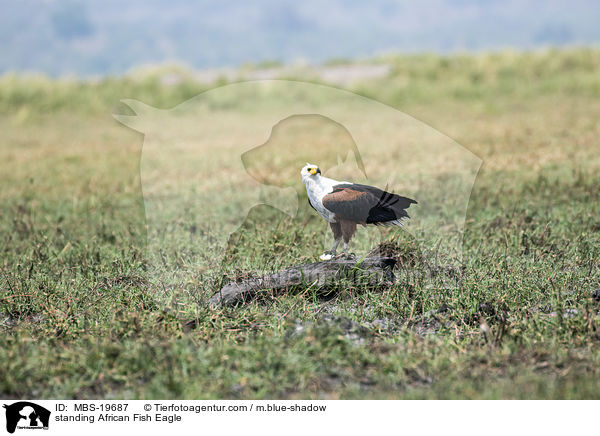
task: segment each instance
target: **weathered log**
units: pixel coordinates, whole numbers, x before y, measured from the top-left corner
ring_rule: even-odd
[[[209,299],[209,304],[214,307],[234,305],[247,302],[254,298],[259,291],[267,290],[275,292],[304,285],[322,291],[334,288],[342,283],[370,287],[393,284],[394,279],[393,268],[397,260],[393,257],[385,257],[374,255],[362,259],[352,256],[340,256],[331,260],[299,265],[272,274],[261,276],[255,276],[227,283],[223,288]]]

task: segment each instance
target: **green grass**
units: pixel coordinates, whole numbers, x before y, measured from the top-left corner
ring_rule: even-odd
[[[110,116],[121,98],[134,98],[162,107],[175,105],[204,89],[192,80],[166,87],[157,79],[111,78],[95,83],[14,77],[0,77],[0,178],[0,390],[2,397],[23,398],[600,398],[600,304],[590,297],[600,285],[600,159],[598,155],[600,132],[600,51],[580,50],[439,57],[427,55],[389,58],[395,67],[389,78],[355,85],[358,92],[381,100],[431,124],[484,159],[469,205],[463,248],[463,274],[460,287],[452,290],[424,286],[417,275],[399,274],[398,284],[382,292],[349,286],[332,299],[324,302],[314,290],[303,288],[289,295],[269,296],[240,308],[209,310],[205,302],[215,289],[188,284],[172,290],[173,308],[160,303],[161,283],[149,279],[146,267],[146,225],[139,172],[142,136],[117,124]],[[313,259],[319,249],[310,243],[325,225],[317,216],[307,214],[304,227],[286,219],[274,230],[268,226],[249,226],[229,253],[224,271],[230,275]],[[270,212],[258,210],[258,219]]]

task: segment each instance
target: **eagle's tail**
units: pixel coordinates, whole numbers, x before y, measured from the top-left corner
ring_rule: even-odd
[[[409,217],[405,216],[391,221],[383,221],[372,223],[373,224],[377,226],[391,227],[392,226],[398,226],[402,227]]]

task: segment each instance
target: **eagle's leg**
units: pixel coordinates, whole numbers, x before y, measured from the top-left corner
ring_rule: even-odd
[[[341,227],[340,223],[336,222],[329,223],[334,236],[334,243],[330,251],[325,251],[320,257],[321,260],[329,260],[333,258],[336,254],[336,250],[342,239],[342,234]]]
[[[344,247],[342,253],[346,254],[348,250],[350,240],[354,235],[356,231],[357,227],[356,222],[343,220],[340,221],[341,231],[344,242]]]

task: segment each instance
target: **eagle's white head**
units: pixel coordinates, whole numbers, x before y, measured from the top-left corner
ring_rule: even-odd
[[[306,165],[302,168],[301,173],[302,180],[306,180],[309,178],[317,178],[319,174],[320,175],[321,175],[321,171],[319,167],[316,165],[308,163],[306,163]]]

